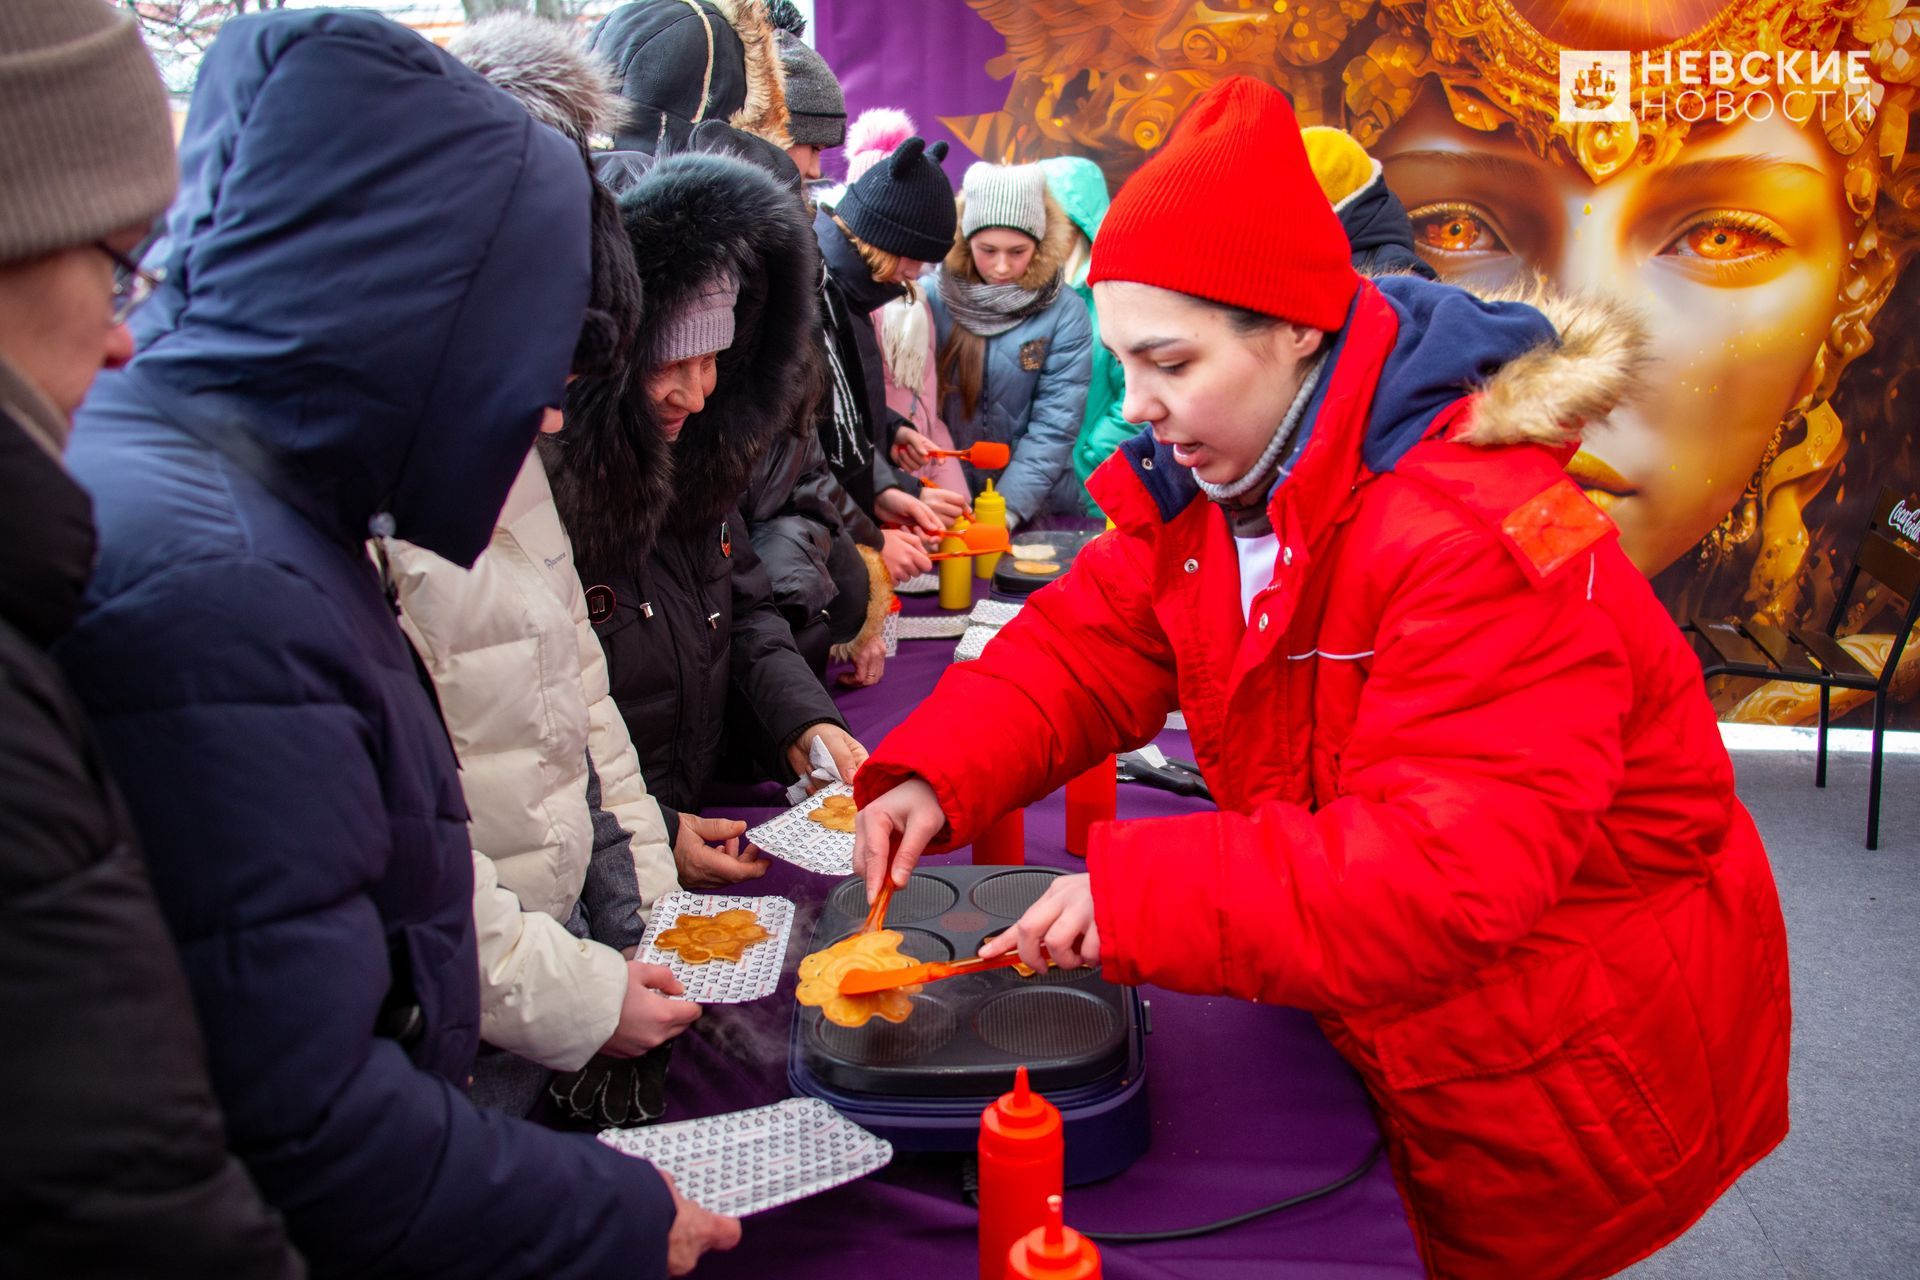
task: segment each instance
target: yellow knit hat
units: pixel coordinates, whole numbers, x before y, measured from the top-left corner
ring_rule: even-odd
[[[1359,143],[1345,131],[1328,126],[1314,126],[1301,129],[1301,134],[1311,168],[1329,202],[1335,206],[1370,183],[1376,171],[1373,160]]]

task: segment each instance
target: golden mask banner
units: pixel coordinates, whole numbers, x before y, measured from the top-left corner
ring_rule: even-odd
[[[1096,159],[1114,188],[1167,137],[1185,108],[1218,79],[1244,73],[1288,92],[1303,124],[1345,127],[1369,149],[1411,214],[1417,248],[1445,279],[1491,289],[1536,274],[1562,290],[1603,292],[1633,303],[1651,324],[1658,356],[1635,403],[1590,429],[1570,471],[1620,527],[1625,548],[1675,615],[1823,626],[1879,490],[1889,485],[1920,509],[1914,418],[1920,413],[1920,283],[1903,272],[1920,238],[1920,169],[1910,148],[1910,117],[1920,85],[1920,6],[1901,0],[1788,0],[1553,3],[1535,0],[815,0],[819,46],[846,84],[850,108],[900,106],[981,158],[1020,162],[1073,153]],[[1771,723],[1811,723],[1818,705],[1814,689],[1748,681],[1718,691],[1724,716]],[[1876,670],[1890,648],[1896,602],[1875,594],[1848,613],[1845,645]],[[1920,729],[1920,645],[1910,645],[1896,681],[1894,724]],[[1864,694],[1836,694],[1836,712],[1861,705]]]

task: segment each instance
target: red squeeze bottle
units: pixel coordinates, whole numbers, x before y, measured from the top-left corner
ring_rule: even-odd
[[[995,821],[976,838],[972,846],[974,864],[1021,865],[1025,863],[1024,810],[1015,809]],[[997,1269],[993,1280],[998,1280]]]
[[[1003,1280],[1011,1246],[1031,1231],[1046,1224],[1047,1198],[1061,1196],[1064,1178],[1064,1129],[1059,1109],[1030,1089],[1026,1066],[1017,1068],[1014,1088],[984,1109],[978,1141],[980,1280]]]
[[[1091,824],[1111,820],[1116,816],[1117,798],[1117,760],[1110,754],[1103,761],[1069,781],[1065,789],[1066,813],[1066,829],[1065,846],[1069,853],[1082,858],[1088,855]]]
[[[1102,1273],[1099,1251],[1093,1242],[1063,1223],[1061,1196],[1048,1197],[1046,1222],[1012,1245],[1002,1280],[1100,1280]]]

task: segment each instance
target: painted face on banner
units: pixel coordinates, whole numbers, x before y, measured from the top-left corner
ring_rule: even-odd
[[[1621,528],[1624,550],[1650,576],[1684,556],[1733,508],[1771,444],[1783,416],[1810,389],[1814,359],[1834,320],[1851,221],[1842,190],[1842,161],[1821,137],[1780,117],[1694,132],[1672,162],[1658,168],[1629,166],[1598,185],[1577,167],[1541,157],[1507,134],[1485,134],[1456,123],[1439,92],[1428,92],[1375,149],[1389,185],[1409,208],[1417,248],[1443,276],[1476,287],[1496,286],[1536,269],[1565,291],[1608,293],[1634,304],[1651,324],[1655,362],[1636,401],[1590,429],[1570,471]]]

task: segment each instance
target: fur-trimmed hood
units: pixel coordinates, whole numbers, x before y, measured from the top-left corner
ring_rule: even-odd
[[[678,531],[693,531],[722,517],[745,491],[755,462],[773,436],[793,423],[814,391],[812,353],[818,344],[818,253],[802,206],[765,173],[747,162],[720,155],[689,153],[663,159],[620,198],[621,214],[633,246],[646,306],[629,375],[621,381],[580,378],[569,391],[566,429],[547,443],[557,498],[584,565],[617,573],[642,560],[661,519]],[[706,283],[724,271],[740,281],[733,344],[719,355],[716,388],[670,447],[662,437],[646,397],[647,372],[660,366],[669,323]],[[622,492],[605,482],[626,470],[615,463],[631,452],[668,451],[672,460],[670,489],[665,495]]]
[[[690,133],[703,122],[721,121],[783,149],[791,145],[784,73],[779,59],[774,26],[763,0],[636,0],[613,10],[590,34],[587,47],[608,62],[629,109],[627,119],[615,136],[616,149],[648,153],[686,150]]]
[[[1077,230],[1076,225],[1049,189],[1045,195],[1046,229],[1027,270],[1017,283],[1021,289],[1037,292],[1064,269],[1071,255]],[[955,240],[943,263],[943,269],[960,281],[977,284],[984,283],[974,264],[967,235],[957,230]],[[964,226],[965,196],[955,197],[960,216],[957,225]]]
[[[537,120],[558,130],[585,148],[591,135],[619,133],[628,109],[610,65],[587,49],[574,30],[556,21],[503,12],[466,27],[447,44],[448,52],[521,102]]]
[[[1523,442],[1565,444],[1577,440],[1586,426],[1604,418],[1642,387],[1651,357],[1649,326],[1640,313],[1624,301],[1596,295],[1574,295],[1551,289],[1544,280],[1537,280],[1480,296],[1487,302],[1521,302],[1543,313],[1558,335],[1558,344],[1542,344],[1503,365],[1480,385],[1472,420],[1460,439],[1482,447]]]
[[[1649,343],[1645,324],[1630,307],[1613,301],[1555,293],[1538,280],[1483,294],[1405,274],[1379,277],[1373,282],[1398,319],[1398,333],[1376,382],[1363,442],[1364,460],[1375,473],[1391,470],[1400,456],[1426,436],[1436,416],[1466,393],[1473,393],[1472,417],[1458,439],[1480,447],[1527,443],[1564,446],[1574,443],[1587,424],[1605,417],[1641,384]],[[1332,336],[1332,359],[1339,360],[1347,338],[1345,329]],[[1322,378],[1319,399],[1324,396],[1330,380]],[[1309,405],[1309,425],[1320,407]]]

